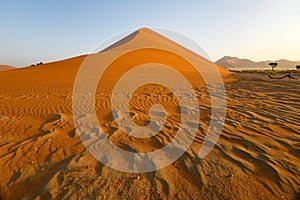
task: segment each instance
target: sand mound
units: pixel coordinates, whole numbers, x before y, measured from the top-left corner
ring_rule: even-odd
[[[8,65],[0,65],[0,71],[5,71],[14,69],[16,68]]]
[[[299,195],[300,175],[299,166],[300,147],[299,143],[300,117],[298,113],[300,107],[299,80],[270,80],[263,75],[229,75],[228,71],[219,69],[226,83],[228,106],[226,122],[223,132],[216,146],[210,154],[203,159],[199,159],[197,153],[203,141],[210,121],[211,111],[210,97],[201,77],[197,76],[191,68],[182,67],[180,60],[173,60],[166,55],[165,59],[170,59],[173,66],[192,82],[201,109],[200,122],[195,139],[190,149],[174,163],[158,171],[141,174],[124,173],[105,166],[92,157],[81,142],[73,120],[85,120],[86,115],[79,119],[73,119],[72,106],[72,90],[77,71],[87,56],[82,56],[57,62],[14,70],[0,72],[0,83],[0,164],[2,172],[0,180],[0,196],[4,199],[120,199],[126,198],[137,199],[295,199]],[[154,116],[166,118],[163,128],[156,136],[149,139],[134,138],[124,134],[117,125],[113,115],[122,118],[125,114],[120,110],[111,110],[111,95],[113,86],[123,73],[130,68],[133,62],[144,62],[144,56],[131,58],[132,62],[126,62],[121,59],[112,65],[98,85],[95,105],[100,125],[114,144],[129,151],[153,151],[169,143],[174,137],[180,126],[180,112],[177,98],[169,89],[153,84],[149,84],[139,88],[131,95],[129,113],[135,123],[143,126],[149,123],[150,108],[155,104],[162,104],[166,110],[152,109]],[[99,59],[114,56],[128,48],[141,45],[147,40],[182,53],[189,57],[201,60],[199,64],[205,70],[214,64],[148,29],[141,29],[100,53],[91,56]],[[152,50],[140,52],[142,55],[159,53]],[[194,112],[191,107],[185,106],[183,112]],[[191,121],[191,126],[199,122]],[[154,129],[160,124],[154,124]]]

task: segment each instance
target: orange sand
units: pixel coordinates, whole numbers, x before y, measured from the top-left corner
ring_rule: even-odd
[[[220,139],[211,153],[203,159],[199,159],[196,155],[206,133],[211,112],[210,99],[202,79],[184,62],[158,52],[146,50],[138,57],[133,57],[132,62],[126,62],[121,59],[114,63],[100,82],[96,97],[96,108],[101,127],[109,134],[116,134],[112,139],[114,143],[126,149],[122,144],[126,143],[130,146],[137,146],[142,152],[160,148],[171,140],[178,125],[178,102],[176,98],[167,95],[171,92],[162,86],[146,85],[137,90],[130,102],[130,110],[134,115],[134,121],[139,125],[147,124],[149,107],[156,103],[162,103],[170,113],[160,136],[160,140],[130,140],[119,131],[111,115],[110,102],[111,89],[122,73],[132,67],[133,62],[138,62],[146,58],[147,53],[160,56],[162,60],[167,60],[193,84],[201,108],[200,125],[197,135],[192,146],[180,159],[163,169],[145,174],[135,174],[120,172],[105,166],[91,156],[81,142],[74,125],[72,113],[72,90],[77,71],[86,56],[82,56],[52,63],[9,71],[0,72],[0,164],[2,173],[0,179],[0,196],[4,199],[161,199],[292,199],[299,198],[300,174],[300,117],[299,113],[300,105],[300,80],[269,80],[265,75],[245,74],[231,74],[227,70],[218,68],[225,82],[228,104],[226,123]],[[145,42],[152,42],[185,52],[185,56],[198,56],[148,29],[142,29],[102,52],[91,56],[108,56],[128,48],[141,45]],[[201,58],[204,70],[214,64]]]
[[[15,69],[16,68],[8,65],[0,65],[0,71],[3,71]]]

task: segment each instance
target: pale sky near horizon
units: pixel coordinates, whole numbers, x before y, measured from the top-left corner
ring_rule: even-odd
[[[251,59],[255,61],[264,60],[275,60],[279,59],[300,60],[300,0],[289,0],[285,1],[279,0],[213,0],[209,1],[203,0],[186,1],[172,0],[161,1],[157,0],[147,1],[136,0],[124,1],[105,1],[55,0],[51,1],[37,0],[18,1],[14,0],[0,0],[0,23],[1,29],[0,36],[0,64],[6,64],[21,67],[42,61],[50,62],[89,53],[104,41],[115,35],[125,31],[137,29],[141,27],[153,27],[174,30],[190,38],[202,47],[214,61],[226,55]]]

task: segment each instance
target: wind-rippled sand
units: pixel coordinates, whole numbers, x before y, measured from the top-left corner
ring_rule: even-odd
[[[12,80],[2,80],[0,92],[1,110],[1,150],[0,161],[2,173],[0,180],[1,186],[1,195],[3,199],[30,199],[107,198],[125,198],[142,199],[171,198],[236,199],[295,199],[299,198],[300,172],[299,168],[300,146],[300,100],[300,79],[294,80],[272,80],[261,74],[233,74],[236,80],[226,83],[226,87],[228,108],[225,126],[220,139],[211,153],[203,159],[197,158],[197,150],[203,139],[210,116],[210,106],[201,106],[202,119],[198,134],[192,147],[177,161],[165,168],[154,172],[142,174],[133,174],[120,172],[104,166],[92,157],[80,141],[75,129],[71,111],[71,86],[62,82],[42,80],[37,81],[29,79],[26,83],[12,84]],[[140,111],[147,110],[151,101],[156,102],[157,92],[150,90],[140,91],[139,95],[135,96],[132,105],[140,110],[133,110],[136,122],[147,121],[147,116]],[[156,143],[147,145],[159,148],[172,139],[172,130],[176,125],[176,108],[173,116],[169,117]],[[103,126],[112,134],[117,131],[112,116],[108,116],[103,122]],[[159,90],[161,101],[170,105],[174,104],[173,97],[168,96],[168,90],[165,95]],[[137,141],[128,140],[129,145]],[[146,104],[139,104],[139,99]]]

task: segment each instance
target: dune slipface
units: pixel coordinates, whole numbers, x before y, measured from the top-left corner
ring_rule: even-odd
[[[120,130],[115,121],[111,107],[111,98],[113,87],[124,73],[140,62],[144,62],[149,54],[169,63],[187,79],[191,82],[200,107],[199,125],[194,141],[191,146],[177,161],[162,169],[152,172],[139,174],[120,172],[104,165],[93,157],[81,142],[75,127],[72,110],[72,97],[73,87],[77,72],[88,55],[51,63],[9,71],[0,72],[0,149],[0,162],[2,173],[0,180],[0,189],[1,199],[121,199],[126,198],[137,199],[296,199],[299,195],[300,120],[299,111],[300,105],[299,101],[300,79],[292,80],[271,80],[263,75],[247,74],[233,74],[219,67],[226,88],[228,109],[223,131],[214,149],[205,158],[200,159],[197,155],[207,131],[211,115],[211,100],[205,83],[192,67],[168,54],[149,49],[133,54],[126,60],[119,59],[113,63],[99,82],[95,96],[95,106],[99,124],[114,144],[125,150],[147,152],[161,148],[173,139],[180,125],[179,97],[174,96],[168,88],[155,84],[148,84],[139,88],[131,95],[129,111],[133,121],[142,127],[149,123],[149,110],[152,105],[159,104],[164,106],[165,112],[156,114],[167,118],[159,134],[149,139],[130,137]],[[211,62],[168,39],[148,29],[140,29],[101,52],[89,56],[104,60],[129,49],[151,43],[181,53],[190,58],[200,60],[199,65],[204,71],[215,65]],[[123,112],[118,112],[117,116],[122,117]],[[186,107],[185,112],[193,112]]]

